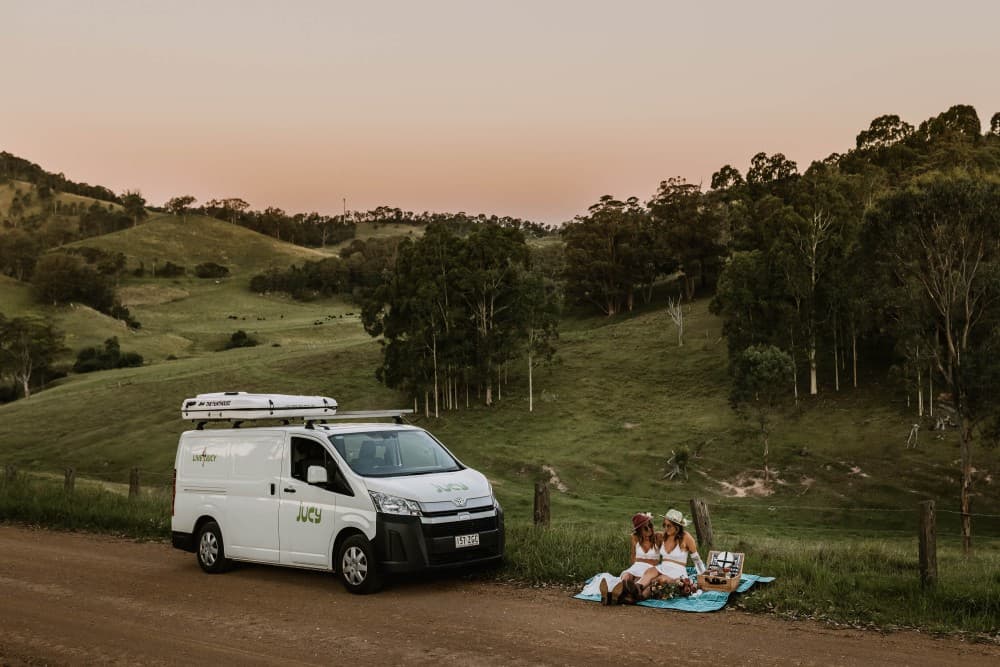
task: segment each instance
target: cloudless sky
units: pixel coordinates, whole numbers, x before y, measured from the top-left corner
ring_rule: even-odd
[[[548,0],[274,1],[202,0],[198,2],[0,0],[0,148],[76,180],[121,190],[138,188],[153,205],[177,195],[244,198],[256,208],[279,206],[290,212],[337,212],[386,205],[416,211],[467,211],[560,223],[586,211],[602,194],[649,199],[660,181],[675,175],[707,187],[713,172],[728,162],[744,172],[752,154],[781,152],[805,169],[810,161],[852,148],[856,134],[880,114],[895,113],[914,125],[956,104],[973,104],[985,127],[1000,108],[1000,2],[957,0],[948,3],[773,0],[718,2]]]

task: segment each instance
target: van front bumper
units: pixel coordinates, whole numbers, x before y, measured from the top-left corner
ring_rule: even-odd
[[[469,566],[497,564],[503,560],[505,542],[503,512],[498,508],[494,516],[437,523],[425,523],[418,517],[377,514],[375,546],[380,569],[388,573],[401,573],[432,569],[442,569]],[[479,534],[479,545],[470,547],[456,547],[456,536]]]

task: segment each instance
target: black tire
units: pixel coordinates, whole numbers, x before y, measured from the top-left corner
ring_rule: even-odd
[[[354,594],[365,594],[377,592],[382,586],[381,576],[378,571],[374,551],[371,544],[363,535],[356,534],[345,539],[338,550],[336,562],[336,569],[345,589]]]
[[[206,573],[215,574],[227,571],[230,567],[231,561],[225,557],[225,551],[223,539],[220,528],[216,522],[211,521],[204,524],[198,534],[196,545],[196,557],[199,565]]]

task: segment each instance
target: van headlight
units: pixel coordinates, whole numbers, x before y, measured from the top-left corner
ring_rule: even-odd
[[[415,501],[375,491],[369,491],[370,495],[375,506],[377,512],[388,514],[412,516],[421,516],[420,504]]]

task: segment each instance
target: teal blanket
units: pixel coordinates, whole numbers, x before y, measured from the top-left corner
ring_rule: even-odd
[[[641,601],[637,606],[693,612],[709,612],[716,611],[724,607],[732,593],[716,591],[702,591],[699,595],[688,597],[678,597],[667,599],[656,599]],[[773,581],[775,577],[767,577],[751,574],[743,574],[736,592],[740,593],[745,592],[758,583],[768,583]],[[578,599],[600,602],[600,595],[585,595],[581,593],[574,596]],[[694,578],[694,571],[689,568],[690,574]]]

